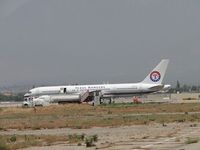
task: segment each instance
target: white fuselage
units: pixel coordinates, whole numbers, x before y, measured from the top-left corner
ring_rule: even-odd
[[[29,91],[30,96],[31,96],[52,95],[65,93],[66,94],[76,94],[83,93],[88,91],[89,92],[101,91],[102,96],[105,97],[113,97],[118,96],[133,95],[149,93],[155,92],[160,90],[164,87],[163,86],[162,84],[157,84],[151,85],[153,84],[134,83],[129,83],[127,84],[107,84],[89,85],[81,85],[63,86],[55,86],[41,87],[35,88]]]

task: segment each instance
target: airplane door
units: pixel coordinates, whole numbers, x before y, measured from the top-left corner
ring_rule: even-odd
[[[67,88],[61,88],[60,91],[60,93],[65,94],[67,93]]]
[[[66,92],[67,94],[67,89],[65,87],[63,90],[64,95]]]

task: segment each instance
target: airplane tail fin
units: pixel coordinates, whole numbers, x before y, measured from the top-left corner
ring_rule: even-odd
[[[169,60],[167,59],[163,59],[148,75],[141,83],[154,84],[162,84],[163,79],[165,75],[166,70],[168,66]]]

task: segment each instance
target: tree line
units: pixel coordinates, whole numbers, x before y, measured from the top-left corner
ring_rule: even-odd
[[[8,96],[0,93],[0,101],[23,101],[24,97],[23,99],[24,96],[24,93],[20,93]]]
[[[181,85],[179,81],[177,81],[176,86],[171,88],[169,91],[170,93],[181,92],[179,93],[184,92],[200,92],[200,85],[189,85],[185,84]]]

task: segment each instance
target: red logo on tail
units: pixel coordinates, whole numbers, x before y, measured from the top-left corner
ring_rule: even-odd
[[[161,74],[157,71],[153,71],[150,75],[150,79],[154,82],[158,82],[160,79],[161,78]]]

